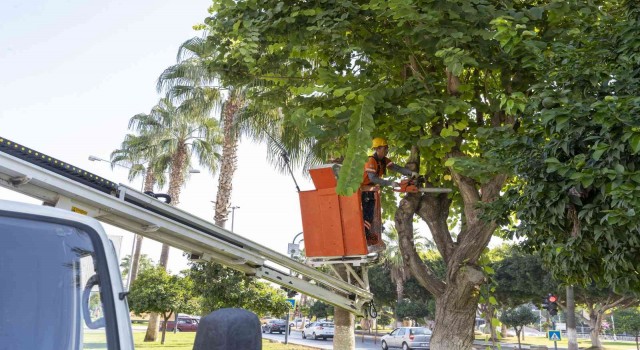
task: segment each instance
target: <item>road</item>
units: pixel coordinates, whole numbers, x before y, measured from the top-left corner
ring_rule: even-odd
[[[294,330],[288,338],[289,343],[302,345],[320,349],[333,349],[333,339],[322,340],[302,339],[300,331],[296,331]],[[374,350],[372,349],[381,350],[380,339],[382,335],[378,335],[374,343],[374,336],[365,336],[363,342],[363,337],[360,335],[356,335],[356,344],[355,350]],[[266,339],[276,340],[280,342],[284,342],[284,334],[281,335],[276,333],[277,334],[263,334],[263,338]]]

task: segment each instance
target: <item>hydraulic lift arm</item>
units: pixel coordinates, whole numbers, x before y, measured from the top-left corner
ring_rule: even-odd
[[[252,276],[256,276],[347,310],[361,316],[372,299],[372,295],[368,290],[368,281],[353,279],[360,285],[354,285],[346,281],[324,273],[259,244],[226,230],[198,217],[166,204],[159,200],[122,184],[118,185],[101,177],[6,139],[0,138],[0,185],[7,188],[41,200],[47,205],[58,207],[93,217],[101,221],[186,251],[195,259],[214,261]],[[280,266],[293,272],[293,276],[274,267]]]

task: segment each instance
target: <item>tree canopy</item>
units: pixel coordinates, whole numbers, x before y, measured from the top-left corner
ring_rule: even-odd
[[[207,314],[220,308],[231,307],[237,307],[247,309],[261,315],[267,314],[278,315],[284,314],[290,309],[285,297],[279,290],[272,287],[267,283],[261,282],[238,271],[228,268],[216,263],[192,263],[189,272],[189,276],[194,282],[194,290],[202,299],[202,307]]]
[[[533,65],[543,65],[546,69],[536,71],[537,84],[532,85],[526,110],[533,118],[522,120],[523,135],[504,149],[512,155],[500,152],[514,168],[520,180],[507,196],[512,202],[511,210],[516,212],[515,236],[526,237],[528,245],[538,251],[558,279],[570,283],[587,283],[592,280],[626,290],[640,288],[640,261],[636,258],[640,249],[640,217],[635,214],[640,205],[640,98],[639,16],[640,9],[635,1],[603,1],[573,2],[556,3],[574,15],[565,18],[565,29],[553,29],[555,39],[543,54],[533,55],[532,50],[540,34],[523,36],[525,32],[537,32],[537,24],[515,18],[500,18],[497,35],[505,48],[529,56]]]
[[[180,312],[187,313],[194,313],[199,311],[199,304],[194,300],[193,287],[193,282],[190,278],[177,276],[168,274],[162,266],[158,266],[140,271],[136,280],[132,283],[130,292],[128,298],[130,309],[137,314],[153,312],[162,315],[165,322],[170,318],[172,314]],[[163,328],[162,338],[161,342],[164,343],[166,328]]]
[[[539,321],[539,316],[531,309],[530,305],[526,304],[525,305],[521,305],[515,308],[504,311],[500,316],[500,321],[506,325],[514,328],[516,332],[516,336],[518,337],[518,345],[521,350],[520,335],[522,331],[524,326],[535,323]]]
[[[256,0],[215,0],[204,26],[218,58],[209,62],[225,85],[245,87],[251,105],[278,111],[282,128],[296,129],[295,137],[312,141],[320,159],[344,158],[337,190],[346,196],[357,191],[372,136],[387,137],[395,161],[415,161],[430,186],[454,188],[452,195],[410,194],[403,198],[395,214],[402,256],[417,281],[437,298],[436,326],[432,343],[433,349],[470,348],[473,341],[472,327],[478,297],[476,290],[486,279],[478,262],[495,229],[506,222],[504,214],[521,208],[519,234],[531,237],[530,243],[562,274],[578,279],[592,275],[627,286],[637,281],[637,225],[632,209],[637,207],[636,164],[640,141],[636,116],[638,63],[637,6],[633,1],[598,0],[458,1],[436,0],[300,1]],[[412,226],[416,215],[427,223],[447,270],[441,279],[416,252]],[[512,202],[500,203],[504,184],[515,176],[522,180],[514,185]],[[585,223],[576,226],[573,213]]]

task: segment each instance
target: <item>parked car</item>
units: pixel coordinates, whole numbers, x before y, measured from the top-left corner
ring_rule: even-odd
[[[287,331],[286,330],[287,325],[285,320],[277,319],[272,320],[267,321],[267,323],[262,326],[262,332],[265,333],[272,333],[277,332],[281,334],[282,334]]]
[[[275,320],[276,318],[268,316],[260,318],[260,324],[263,325],[267,323],[267,322],[271,320]]]
[[[193,332],[197,331],[198,327],[198,320],[194,318],[190,317],[180,317],[179,315],[178,319],[177,332]],[[167,328],[166,326],[167,331],[173,331],[175,326],[175,320],[171,320],[167,322]],[[163,327],[163,322],[161,322],[160,331],[162,331]]]
[[[392,348],[402,348],[403,350],[416,349],[429,349],[429,345],[432,332],[428,328],[422,327],[401,327],[394,330],[390,333],[382,337],[381,342],[382,349],[385,350]]]
[[[290,328],[299,328],[301,327],[303,323],[303,319],[301,318],[295,318],[294,320],[290,321]],[[308,320],[304,322],[304,323],[308,323]]]
[[[334,324],[329,322],[314,322],[309,324],[303,329],[302,334],[302,338],[305,339],[308,337],[315,339],[319,339],[320,338],[324,340],[328,338],[334,338]]]

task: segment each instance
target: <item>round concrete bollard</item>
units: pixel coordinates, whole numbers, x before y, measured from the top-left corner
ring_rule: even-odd
[[[193,350],[227,350],[231,349],[258,350],[262,350],[262,340],[261,327],[259,319],[255,314],[244,309],[230,308],[224,308],[216,311],[202,318],[199,324],[194,344]]]

